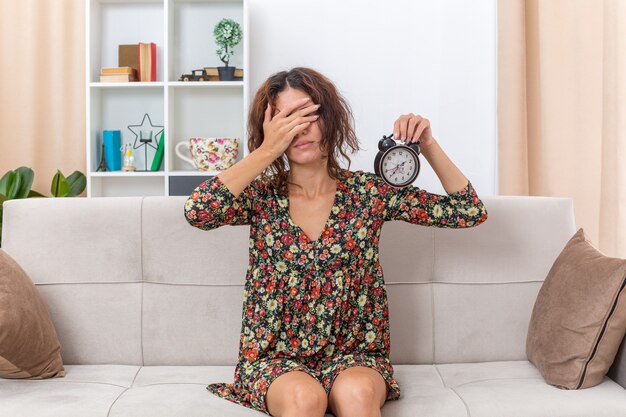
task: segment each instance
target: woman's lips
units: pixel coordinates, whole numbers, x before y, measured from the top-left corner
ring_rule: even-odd
[[[313,142],[311,141],[294,146],[296,147],[294,148],[302,149],[310,147]]]

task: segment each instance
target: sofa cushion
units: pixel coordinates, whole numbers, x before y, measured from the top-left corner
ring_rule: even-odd
[[[115,402],[132,384],[141,366],[101,364],[103,365],[65,365],[66,376],[62,378],[51,378],[43,380],[18,379],[20,380],[0,379],[0,416],[27,417],[64,417],[107,416],[111,407]]]
[[[232,381],[235,366],[136,366],[103,364],[99,365],[66,365],[66,377],[40,381],[0,379],[0,416],[61,416],[65,417],[92,416],[127,417],[197,417],[214,416],[227,417],[262,416],[264,414],[218,397],[206,390],[206,384],[217,381]],[[612,380],[605,378],[601,384],[588,390],[570,391],[561,390],[545,383],[540,373],[532,364],[525,361],[515,361],[411,365],[407,364],[394,364],[396,378],[402,389],[402,395],[398,400],[386,402],[381,411],[382,417],[411,417],[418,416],[441,417],[496,417],[509,416],[542,417],[548,415],[552,417],[613,417],[626,415],[626,391]],[[325,417],[333,417],[329,412]]]
[[[547,383],[563,389],[578,389],[591,387],[601,383],[612,363],[626,331],[626,259],[608,257],[593,246],[581,227],[567,243],[553,264],[537,296],[530,320],[526,343],[526,353],[528,358],[539,370]]]
[[[0,377],[7,378],[23,378],[40,379],[56,377],[63,377],[65,373],[60,352],[61,346],[47,308],[34,284],[17,262],[0,248]]]
[[[541,373],[528,361],[504,361],[500,362],[436,364],[445,384],[456,392],[467,407],[467,416],[476,417],[607,417],[626,416],[626,391],[606,376],[598,386],[583,390],[564,390],[545,383]],[[392,414],[386,415],[383,408],[383,417],[396,415]]]

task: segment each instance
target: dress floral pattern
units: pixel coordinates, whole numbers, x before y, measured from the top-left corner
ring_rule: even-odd
[[[233,195],[218,176],[213,176],[196,187],[184,205],[184,215],[190,225],[208,231],[224,225],[250,225],[249,262],[244,286],[242,320],[238,358],[233,383],[209,383],[207,390],[222,398],[268,414],[265,395],[272,381],[285,372],[301,370],[316,378],[329,394],[334,380],[342,370],[355,365],[367,366],[378,371],[386,381],[388,390],[387,400],[397,400],[401,394],[389,357],[391,347],[387,296],[378,246],[382,226],[385,221],[398,220],[425,226],[452,228],[476,227],[487,219],[487,211],[470,182],[460,191],[443,195],[430,193],[413,185],[403,188],[391,187],[372,172],[340,169],[334,201],[322,234],[313,242],[290,217],[288,198],[279,194],[260,178],[255,179],[237,196]]]

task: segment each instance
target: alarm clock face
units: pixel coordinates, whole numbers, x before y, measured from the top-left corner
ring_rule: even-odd
[[[382,157],[380,163],[380,171],[383,179],[393,186],[400,187],[405,186],[412,183],[418,175],[419,169],[419,160],[416,154],[409,148],[405,146],[395,146],[386,151]]]

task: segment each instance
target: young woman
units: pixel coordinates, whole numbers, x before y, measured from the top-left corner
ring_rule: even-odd
[[[439,177],[448,195],[433,194],[412,185],[401,189],[389,186],[372,172],[339,168],[337,158],[340,153],[349,161],[345,148],[357,151],[359,146],[351,124],[351,110],[329,79],[313,69],[298,67],[274,74],[265,81],[256,93],[249,116],[249,155],[232,166],[200,184],[184,204],[185,218],[193,226],[207,231],[225,225],[250,225],[250,262],[246,276],[238,363],[234,375],[234,383],[214,383],[207,386],[208,391],[228,400],[273,416],[322,416],[328,411],[339,417],[357,416],[361,417],[378,416],[385,401],[399,399],[400,391],[390,360],[389,314],[382,268],[379,262],[378,242],[383,221],[398,220],[426,226],[456,228],[477,226],[487,219],[487,212],[471,183],[447,157],[433,137],[428,120],[418,115],[403,115],[394,122],[394,136],[407,143],[419,140],[422,153]]]

